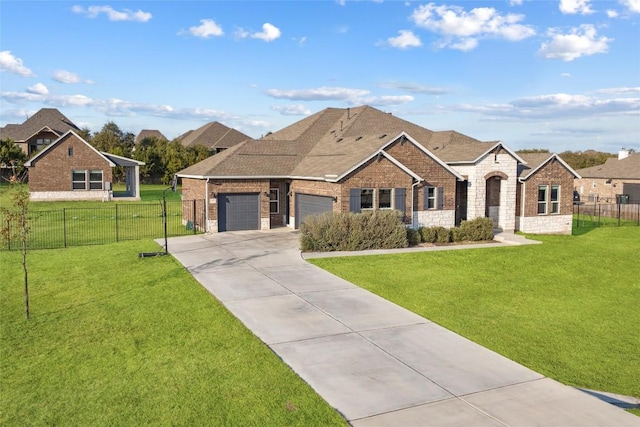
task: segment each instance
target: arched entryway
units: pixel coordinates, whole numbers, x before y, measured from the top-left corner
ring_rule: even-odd
[[[500,218],[501,194],[501,181],[508,179],[507,175],[499,171],[494,171],[484,176],[486,183],[485,208],[485,216],[492,219],[494,228],[499,228]]]

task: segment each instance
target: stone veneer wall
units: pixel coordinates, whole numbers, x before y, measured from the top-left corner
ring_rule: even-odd
[[[50,191],[30,192],[30,200],[37,201],[51,201],[56,200],[60,201],[69,200],[89,200],[106,201],[111,200],[109,191],[103,190],[93,190],[87,191],[80,190],[76,191]]]
[[[517,172],[517,161],[506,150],[501,150],[496,154],[490,153],[474,165],[450,165],[460,174],[468,177],[467,202],[467,219],[471,220],[480,217],[485,217],[486,197],[486,181],[485,176],[493,172],[501,172],[507,175],[507,179],[501,179],[500,196],[500,208],[498,214],[498,227],[506,231],[515,231],[515,215]]]
[[[426,210],[413,212],[413,228],[417,229],[420,227],[434,227],[439,226],[447,228],[451,228],[455,226],[455,210]]]
[[[573,215],[543,215],[545,216],[529,217],[518,217],[518,229],[524,233],[541,234],[563,234],[570,235],[572,232],[572,227]]]

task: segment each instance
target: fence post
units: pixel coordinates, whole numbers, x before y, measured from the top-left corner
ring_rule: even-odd
[[[67,229],[66,212],[66,208],[63,208],[63,237],[64,247],[67,248]]]
[[[193,234],[196,234],[197,227],[196,226],[196,219],[197,215],[196,214],[197,202],[195,198],[192,202],[192,218],[193,230]]]
[[[119,220],[118,209],[118,205],[116,202],[115,207],[115,217],[116,223],[115,227],[116,235],[116,242],[119,242]]]

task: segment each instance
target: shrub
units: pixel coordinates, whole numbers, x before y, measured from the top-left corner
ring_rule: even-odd
[[[301,226],[301,251],[353,251],[371,249],[386,249],[406,247],[408,243],[406,229],[397,212],[393,211],[371,211],[357,214],[351,213],[329,213],[317,216],[309,216]]]
[[[432,227],[421,227],[420,226],[419,231],[421,235],[421,240],[426,243],[434,243],[437,241],[437,237],[436,230]]]
[[[463,221],[460,226],[454,229],[453,234],[453,240],[457,242],[462,241],[481,241],[492,240],[494,236],[493,231],[493,221],[489,218],[480,217],[470,221]]]
[[[434,227],[422,227],[419,229],[420,231],[422,241],[426,243],[448,243],[452,241],[451,234],[452,236],[451,230],[440,226]]]
[[[406,232],[407,234],[407,239],[409,246],[414,246],[420,244],[422,240],[421,239],[421,235],[419,231],[411,228],[407,228]]]

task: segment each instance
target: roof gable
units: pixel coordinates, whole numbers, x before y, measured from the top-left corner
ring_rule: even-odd
[[[32,167],[35,161],[44,156],[51,151],[51,150],[69,137],[74,136],[88,147],[104,160],[112,167],[117,165],[113,162],[103,154],[73,131],[69,130],[64,134],[54,141],[46,146],[40,151],[32,158],[25,163],[25,167]]]
[[[580,178],[582,177],[560,157],[554,153],[529,153],[521,155],[526,164],[520,164],[518,168],[518,177],[519,181],[524,182],[548,164],[554,160],[558,161],[576,178]]]
[[[8,125],[1,129],[0,136],[3,139],[11,138],[15,142],[24,142],[34,135],[40,132],[43,128],[48,128],[54,133],[59,136],[70,130],[77,132],[81,131],[76,125],[58,110],[54,108],[42,108],[21,124],[13,125]]]

